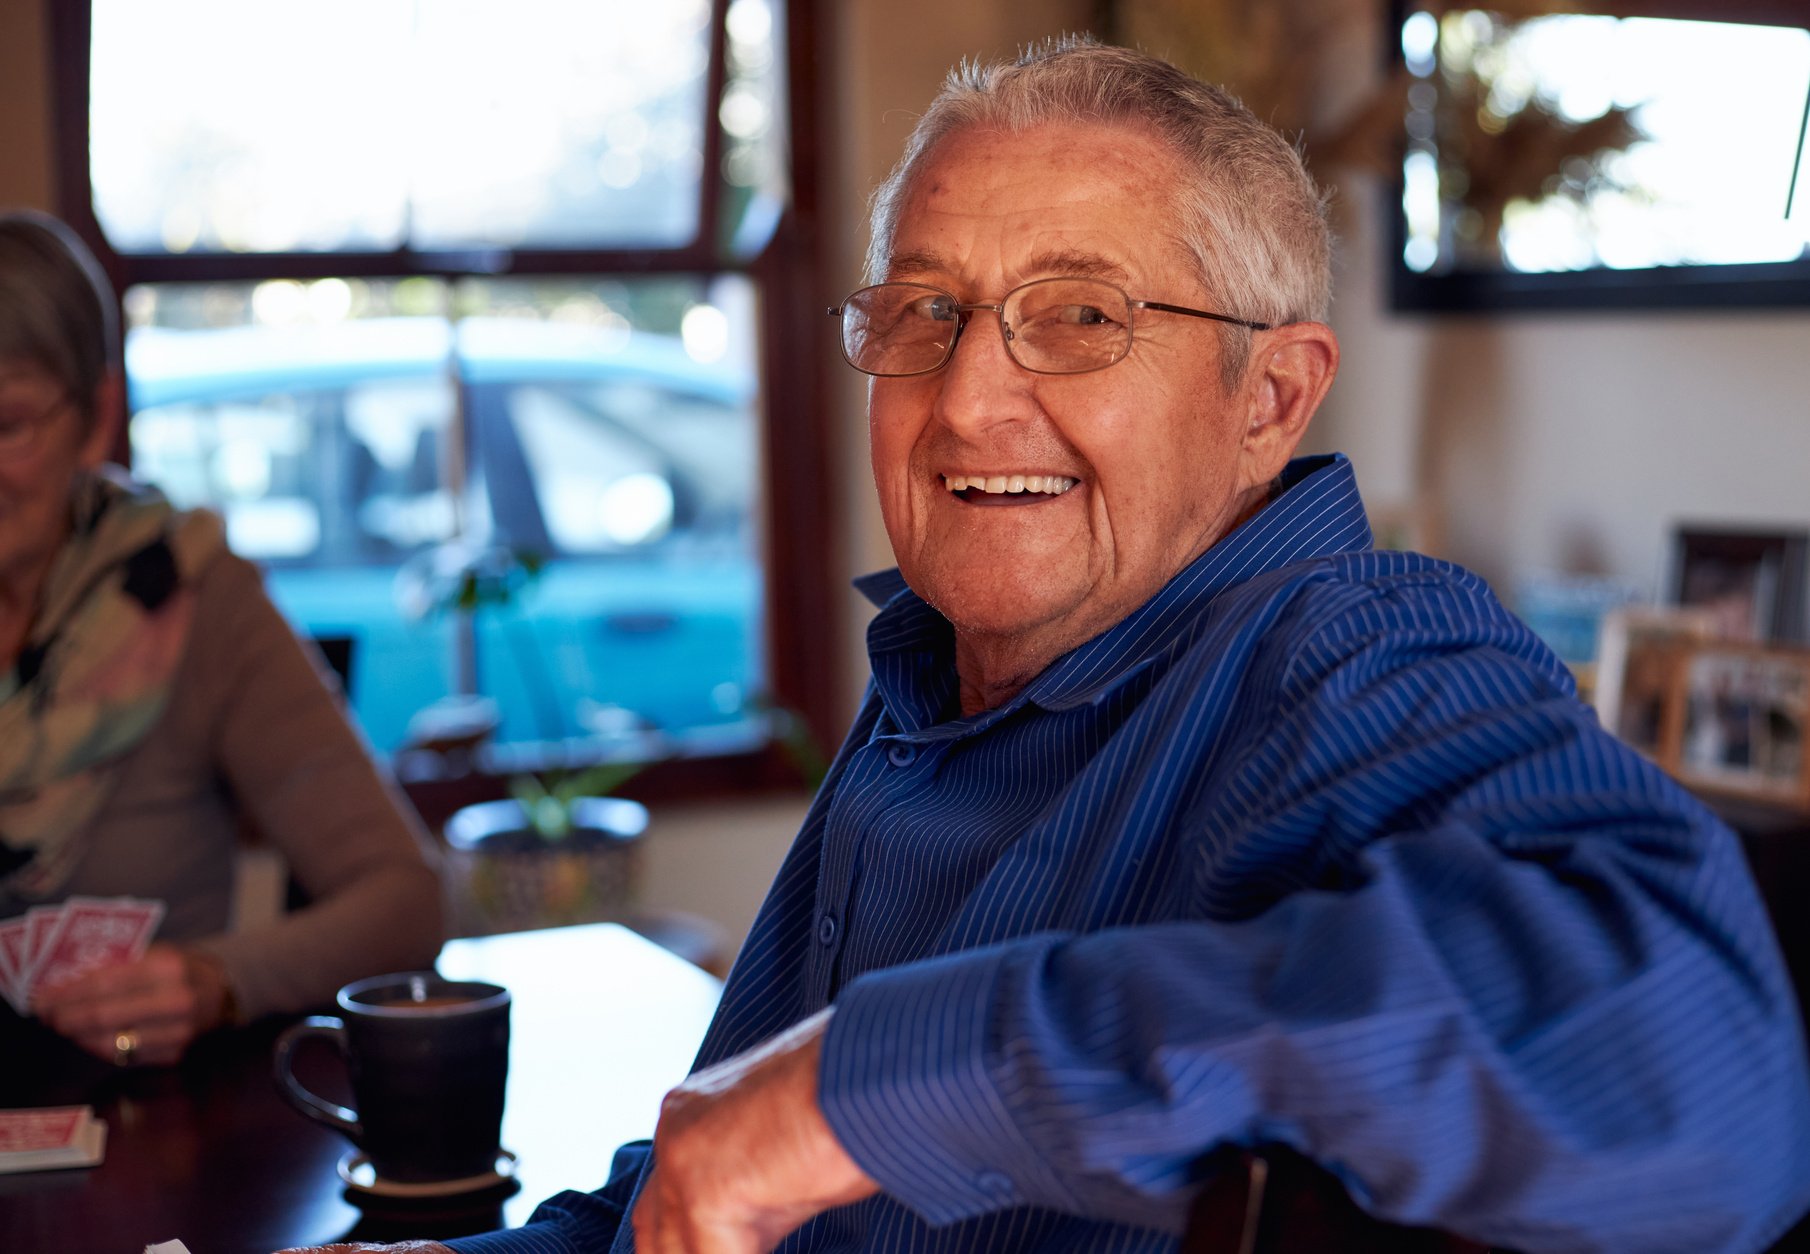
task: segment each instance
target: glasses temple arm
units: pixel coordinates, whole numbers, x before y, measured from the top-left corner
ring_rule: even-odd
[[[1153,301],[1132,301],[1135,307],[1152,309],[1217,321],[1234,325],[1242,326],[1255,331],[1263,331],[1274,329],[1274,324],[1253,321],[1222,314],[1215,313]]]

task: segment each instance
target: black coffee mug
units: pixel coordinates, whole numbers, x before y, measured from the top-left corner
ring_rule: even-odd
[[[378,1178],[395,1183],[426,1183],[482,1177],[497,1171],[508,1062],[510,993],[489,983],[445,980],[431,971],[374,976],[345,986],[336,996],[340,1017],[310,1017],[286,1029],[275,1044],[274,1071],[279,1090],[297,1110],[342,1132],[363,1152]],[[292,1056],[301,1042],[313,1036],[331,1039],[347,1063],[356,1110],[327,1102],[296,1079]]]

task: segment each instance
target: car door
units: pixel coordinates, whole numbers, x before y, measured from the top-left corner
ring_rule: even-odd
[[[761,586],[753,534],[753,434],[746,396],[699,379],[635,371],[603,362],[586,371],[487,377],[470,385],[469,406],[478,471],[497,543],[533,553],[546,564],[520,599],[477,622],[477,654],[485,688],[502,706],[503,739],[609,736],[646,728],[681,737],[723,731],[750,717],[761,683]]]

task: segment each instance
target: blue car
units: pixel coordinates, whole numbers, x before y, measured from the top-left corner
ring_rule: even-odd
[[[223,513],[234,550],[266,567],[269,593],[302,635],[350,643],[349,687],[354,713],[375,747],[392,752],[420,733],[421,715],[464,693],[492,699],[502,742],[560,742],[652,728],[679,738],[724,735],[751,724],[762,681],[762,584],[754,532],[757,441],[752,373],[729,365],[699,363],[672,338],[523,319],[382,318],[313,327],[132,331],[127,344],[134,470],[182,506],[207,505]]]

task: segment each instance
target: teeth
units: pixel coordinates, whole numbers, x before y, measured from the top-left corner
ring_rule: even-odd
[[[953,493],[973,489],[992,494],[1031,492],[1041,494],[1060,495],[1074,486],[1077,480],[1066,476],[1056,475],[1043,476],[1022,474],[987,476],[950,474],[944,476],[947,490]]]

